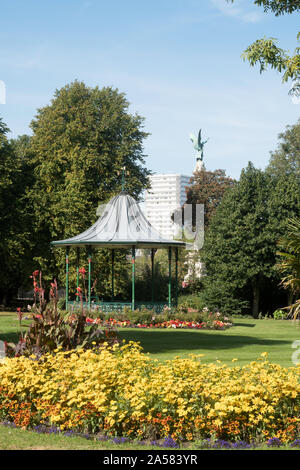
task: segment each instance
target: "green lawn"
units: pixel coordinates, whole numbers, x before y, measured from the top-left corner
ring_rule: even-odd
[[[217,360],[230,364],[233,358],[239,359],[232,364],[241,365],[257,359],[264,352],[268,352],[270,361],[286,366],[293,366],[292,355],[295,351],[292,347],[293,341],[300,340],[300,324],[292,321],[280,320],[266,320],[243,319],[234,319],[234,326],[227,330],[220,331],[212,330],[175,330],[171,329],[165,330],[136,330],[128,329],[120,330],[121,337],[127,340],[135,340],[140,342],[146,352],[160,360],[170,359],[176,355],[185,356],[191,353],[204,354],[203,362],[213,362]]]
[[[151,450],[154,452],[162,449],[149,445],[139,445],[138,443],[132,442],[121,444],[116,444],[112,442],[102,442],[91,440],[80,437],[67,437],[62,435],[46,434],[39,434],[35,432],[18,428],[13,428],[0,425],[0,450],[91,450],[118,451]],[[299,449],[288,446],[283,446],[274,450],[297,450]],[[254,450],[273,450],[265,444],[260,447],[255,448]],[[198,443],[190,443],[189,450],[199,449]],[[174,453],[174,449],[165,449],[163,449]]]
[[[0,450],[20,450],[24,449],[29,450],[53,450],[57,449],[61,450],[65,449],[72,450],[145,450],[154,449],[154,447],[150,445],[139,445],[133,442],[122,444],[116,444],[112,442],[103,442],[91,440],[80,437],[67,437],[62,435],[46,434],[39,434],[35,432],[18,428],[13,428],[1,425],[0,426]]]
[[[186,330],[164,329],[119,329],[121,339],[139,341],[146,352],[160,360],[170,359],[177,355],[186,356],[191,353],[204,354],[203,361],[208,362],[219,360],[228,364],[241,365],[257,359],[262,352],[268,352],[270,361],[278,363],[284,366],[293,366],[292,355],[295,351],[292,347],[293,341],[300,340],[300,326],[299,322],[266,319],[262,320],[244,319],[234,319],[234,327],[224,331],[208,330]],[[16,341],[18,337],[19,326],[16,314],[3,311],[0,315],[0,340]],[[24,330],[29,323],[27,320],[22,322]],[[233,358],[238,358],[237,362],[231,363]]]

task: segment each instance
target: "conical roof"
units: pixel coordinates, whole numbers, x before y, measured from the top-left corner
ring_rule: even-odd
[[[136,200],[125,192],[121,192],[120,194],[112,198],[107,204],[100,218],[88,229],[80,234],[68,239],[50,242],[54,246],[78,246],[87,245],[96,246],[104,248],[128,248],[132,246],[139,248],[158,248],[172,246],[185,246],[185,242],[165,239],[161,235],[150,223],[146,218]]]

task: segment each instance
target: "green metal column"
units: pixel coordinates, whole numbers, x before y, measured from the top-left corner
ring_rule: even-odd
[[[65,300],[66,306],[66,310],[68,310],[69,294],[69,246],[67,246],[66,249],[66,255],[65,259],[66,267],[66,294]]]
[[[132,250],[132,311],[135,310],[135,248],[133,245]]]
[[[172,249],[170,246],[168,250],[169,269],[169,277],[168,294],[168,305],[170,309],[171,307],[171,284],[172,280],[171,263],[172,253]]]
[[[177,308],[178,302],[178,247],[176,247],[175,250],[175,305]]]
[[[91,251],[92,251],[90,246],[89,245],[88,260],[88,309],[91,309],[91,271],[92,255]]]
[[[151,250],[151,299],[153,303],[154,301],[154,256],[155,252],[153,248]]]
[[[115,252],[114,254],[114,249],[112,249],[111,254],[111,274],[112,290],[112,301],[114,301],[114,258]]]
[[[77,290],[76,288],[76,293],[78,293],[79,281],[79,249],[78,247],[76,250],[76,280],[76,284]],[[76,302],[79,302],[79,295],[76,295]]]

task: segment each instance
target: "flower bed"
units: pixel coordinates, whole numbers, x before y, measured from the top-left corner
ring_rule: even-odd
[[[114,318],[103,319],[99,318],[92,318],[88,317],[86,320],[87,323],[91,325],[96,324],[104,328],[113,327],[121,328],[125,327],[138,328],[158,328],[191,329],[225,329],[233,325],[229,322],[225,322],[218,320],[214,320],[210,325],[206,322],[187,321],[181,320],[169,320],[161,322],[153,320],[152,323],[133,323],[129,320],[118,320]]]
[[[231,367],[217,363],[202,364],[198,356],[179,358],[161,363],[144,354],[138,344],[132,342],[124,345],[105,346],[97,351],[80,349],[66,352],[58,350],[37,360],[35,356],[8,358],[0,365],[0,421],[14,422],[18,426],[33,427],[38,425],[57,426],[61,431],[73,429],[78,432],[101,433],[111,436],[145,439],[160,439],[170,436],[176,440],[206,439],[212,437],[234,441],[242,440],[249,442],[259,436],[266,441],[273,438],[288,443],[299,439],[300,413],[300,367],[286,368],[268,362],[265,357],[242,367]]]

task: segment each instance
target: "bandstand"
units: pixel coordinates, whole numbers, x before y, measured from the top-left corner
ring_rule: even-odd
[[[158,312],[162,310],[164,306],[172,307],[172,254],[174,254],[175,262],[175,281],[174,304],[177,305],[178,267],[178,248],[186,246],[183,241],[165,239],[150,223],[146,218],[136,200],[124,191],[122,191],[108,202],[101,216],[92,226],[82,233],[71,238],[50,242],[55,247],[66,247],[65,259],[66,269],[66,310],[75,303],[69,300],[69,256],[70,248],[76,249],[77,255],[77,288],[79,284],[79,258],[80,248],[87,247],[88,253],[88,297],[85,303],[87,308],[90,309],[98,305],[100,309],[107,312],[121,310],[127,305],[133,310],[144,306],[150,309],[154,309]],[[92,256],[93,250],[106,248],[111,250],[111,273],[112,295],[111,303],[98,300],[92,301],[91,293],[92,263]],[[115,249],[123,249],[130,250],[132,263],[131,302],[117,302],[114,298],[114,265]],[[151,249],[152,300],[143,302],[135,300],[135,262],[137,249]],[[169,272],[168,285],[168,302],[162,302],[155,298],[154,285],[154,263],[155,251],[160,248],[168,249],[168,268]]]

